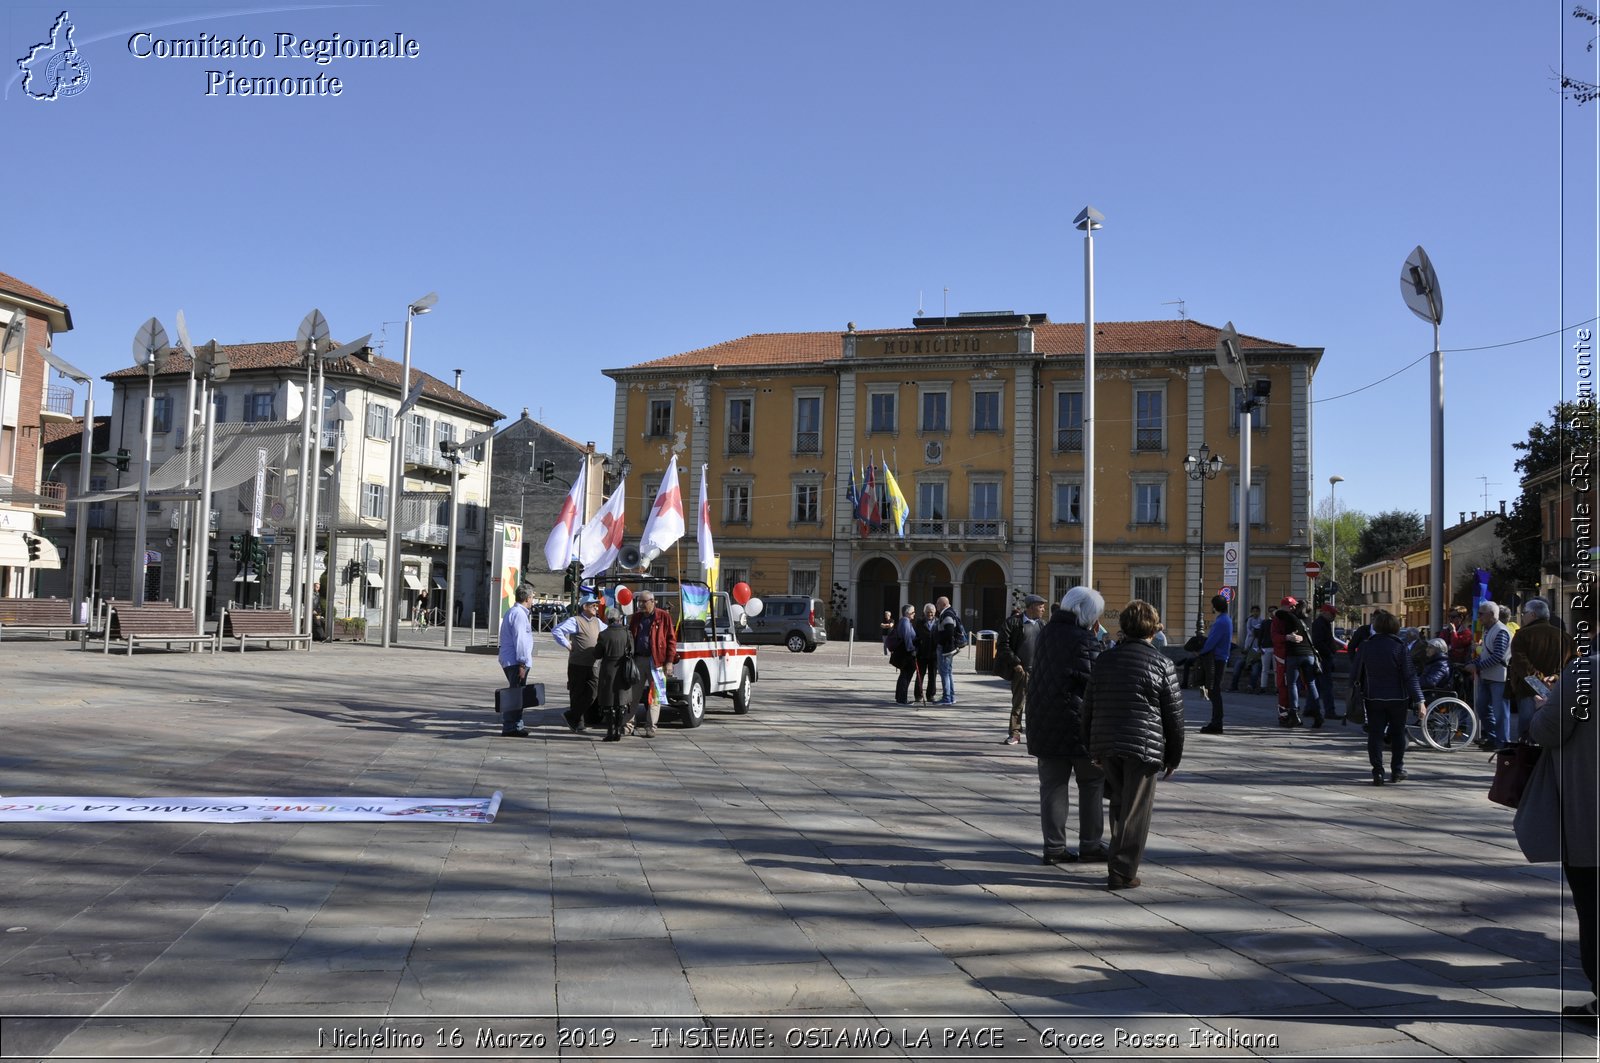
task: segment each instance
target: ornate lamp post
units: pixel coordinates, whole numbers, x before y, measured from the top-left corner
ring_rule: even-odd
[[[1182,466],[1190,480],[1201,484],[1200,493],[1199,560],[1197,567],[1197,598],[1195,635],[1204,634],[1203,608],[1204,596],[1203,564],[1205,548],[1204,531],[1205,498],[1204,483],[1215,478],[1222,471],[1223,463],[1220,456],[1211,454],[1209,446],[1203,443],[1197,452],[1187,455]]]

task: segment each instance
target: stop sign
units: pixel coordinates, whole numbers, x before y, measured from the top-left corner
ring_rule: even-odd
[[[1311,560],[1305,563],[1304,571],[1306,576],[1311,579],[1316,579],[1320,574],[1322,569],[1322,565],[1319,561]]]

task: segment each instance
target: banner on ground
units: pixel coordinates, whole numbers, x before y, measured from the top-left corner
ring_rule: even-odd
[[[343,822],[347,821],[493,823],[503,796],[498,790],[489,798],[274,796],[233,796],[229,795],[125,797],[39,796],[0,797],[0,822],[50,821],[61,822],[133,821],[246,823],[251,822]]]

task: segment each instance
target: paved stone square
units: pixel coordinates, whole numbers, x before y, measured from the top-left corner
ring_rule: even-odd
[[[235,1058],[934,1057],[1319,1058],[1595,1058],[1595,1038],[1552,1014],[1586,997],[1560,868],[1524,862],[1510,832],[1511,813],[1484,799],[1491,771],[1482,753],[1413,751],[1405,784],[1373,789],[1358,729],[1277,730],[1270,698],[1231,695],[1227,736],[1195,735],[1209,708],[1188,691],[1189,737],[1183,767],[1160,787],[1142,889],[1107,893],[1103,867],[1041,866],[1034,760],[1004,739],[1009,689],[960,665],[956,705],[919,710],[892,704],[893,674],[876,646],[829,644],[813,655],[763,648],[754,711],[739,718],[718,698],[702,727],[609,745],[563,727],[565,660],[542,634],[537,671],[554,704],[530,713],[533,739],[499,739],[491,703],[500,674],[491,656],[444,650],[437,634],[391,649],[344,643],[304,651],[80,653],[74,643],[8,640],[0,648],[0,794],[505,796],[494,824],[340,823],[314,824],[0,823],[0,1058],[231,1056]]]

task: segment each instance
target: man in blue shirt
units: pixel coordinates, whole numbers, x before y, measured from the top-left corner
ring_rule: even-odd
[[[515,593],[516,602],[506,613],[499,630],[499,663],[502,667],[510,687],[519,691],[525,684],[533,662],[534,642],[529,604],[533,596],[532,588],[524,584],[518,586]],[[503,708],[501,714],[502,737],[525,737],[529,734],[522,726],[523,711],[520,693],[513,706]]]
[[[1211,721],[1199,730],[1204,734],[1223,734],[1222,680],[1231,654],[1233,638],[1233,627],[1231,618],[1228,613],[1229,604],[1227,598],[1217,595],[1210,602],[1217,615],[1199,652],[1205,669],[1202,673],[1208,686],[1212,712]],[[1211,655],[1206,665],[1206,654]]]

